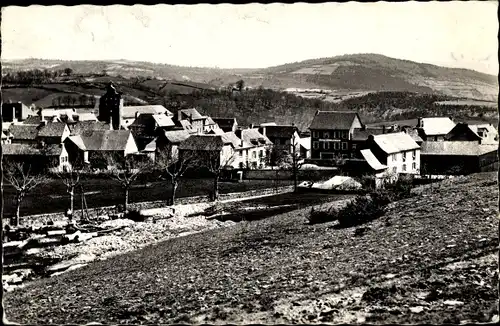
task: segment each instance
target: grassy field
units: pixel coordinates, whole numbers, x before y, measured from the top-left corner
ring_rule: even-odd
[[[67,211],[69,205],[69,196],[63,183],[59,180],[52,180],[46,184],[37,188],[26,196],[21,205],[21,215],[27,215]],[[102,179],[90,179],[83,182],[84,191],[88,207],[112,206],[123,203],[124,191],[116,180]],[[170,181],[152,182],[148,188],[137,187],[129,191],[129,203],[149,201],[166,200],[170,197],[171,191]],[[213,179],[184,179],[179,185],[177,192],[177,197],[201,196],[210,194],[213,184]],[[249,180],[240,183],[226,182],[220,182],[220,193],[240,192],[273,187],[275,182],[271,180]],[[4,215],[8,217],[15,213],[15,193],[12,187],[4,185]],[[81,209],[81,199],[79,189],[75,198],[75,209]],[[291,181],[283,180],[279,182],[280,186],[291,185]]]
[[[491,173],[445,181],[438,187],[423,189],[411,198],[389,205],[384,216],[366,225],[368,231],[357,237],[353,228],[336,228],[332,223],[312,226],[305,223],[309,207],[254,222],[245,222],[229,227],[169,240],[140,250],[94,263],[63,275],[34,282],[5,296],[4,303],[9,320],[23,323],[87,323],[91,321],[122,324],[128,323],[368,323],[372,324],[490,322],[498,312],[498,222],[497,218],[498,190],[495,174]]]

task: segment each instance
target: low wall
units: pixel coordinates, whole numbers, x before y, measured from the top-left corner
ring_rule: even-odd
[[[288,170],[282,170],[277,173],[276,174],[276,170],[246,170],[243,174],[243,178],[251,180],[251,179],[280,180],[289,180],[293,179],[293,172]],[[298,179],[302,181],[304,180],[309,181],[319,181],[319,180],[331,178],[338,174],[338,171],[334,170],[298,170]]]
[[[264,195],[287,192],[293,191],[293,186],[284,186],[284,187],[260,189],[243,192],[229,193],[219,195],[219,200],[225,200]],[[21,216],[20,220],[20,224],[28,227],[45,225],[50,219],[54,222],[67,220],[67,218],[63,212],[58,212],[56,213],[51,213],[25,216]],[[131,203],[128,205],[128,209],[139,209],[137,210],[156,208],[160,208],[170,206],[166,200],[164,201],[155,201],[147,202]],[[102,215],[116,214],[118,213],[117,206],[108,206],[104,207],[90,208],[87,211],[90,217]],[[180,205],[211,202],[208,196],[194,196],[192,197],[183,197],[176,199],[176,205]],[[81,211],[75,209],[74,216],[74,220],[79,221],[81,217]],[[3,221],[4,225],[10,224],[10,218],[4,218]]]

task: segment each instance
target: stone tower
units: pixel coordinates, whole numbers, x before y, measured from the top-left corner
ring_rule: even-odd
[[[110,128],[114,130],[119,130],[122,124],[122,116],[123,100],[121,97],[121,93],[118,92],[112,83],[109,83],[107,87],[106,93],[99,100],[99,115],[98,119],[106,123],[110,124]]]

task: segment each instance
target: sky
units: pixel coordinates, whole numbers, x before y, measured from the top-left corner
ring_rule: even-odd
[[[211,5],[207,4],[187,5],[81,6],[38,6],[2,8],[2,59],[37,58],[71,60],[113,60],[124,59],[177,65],[228,68],[261,68],[309,59],[356,53],[379,53],[390,57],[451,67],[466,68],[498,75],[498,25],[496,1],[409,2],[395,3],[385,2],[363,3],[281,4]]]

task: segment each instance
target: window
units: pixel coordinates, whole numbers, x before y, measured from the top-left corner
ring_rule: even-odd
[[[252,158],[256,158],[256,153],[257,155],[256,151],[253,151],[252,154]]]
[[[353,150],[357,150],[356,149],[357,144],[352,144],[351,146]]]
[[[348,146],[347,147],[347,142],[342,142],[342,150],[347,150]]]
[[[260,150],[259,153],[259,157],[261,157],[262,159],[263,155],[263,150]]]
[[[412,153],[412,157],[414,161],[416,158],[416,150],[413,150]]]
[[[327,139],[331,136],[330,135],[328,131],[324,132],[323,131],[323,136],[326,140]]]
[[[412,164],[412,169],[415,170],[416,170],[416,164],[414,161]]]
[[[392,160],[393,162],[397,160],[397,154],[392,154],[391,157],[392,155]]]
[[[405,171],[406,171],[406,164],[403,164],[402,166],[402,170]]]
[[[242,157],[243,157],[243,151],[239,151],[239,156]]]
[[[335,150],[339,150],[340,148],[340,143],[339,142],[335,142],[334,144],[334,148]]]
[[[313,131],[313,138],[319,138],[319,132],[317,131]]]
[[[396,173],[397,171],[397,167],[393,167],[393,173]]]
[[[339,138],[338,135],[338,131],[334,131],[333,136],[334,134],[333,138],[335,139]]]
[[[342,131],[342,137],[343,139],[347,139],[348,138],[347,135],[348,137],[348,132],[346,131]]]
[[[315,141],[313,143],[313,147],[314,149],[318,149],[319,147],[319,142]]]
[[[403,162],[407,161],[406,160],[406,156],[407,152],[403,152],[402,154],[403,158]]]
[[[327,142],[322,142],[322,147],[323,149],[327,149]]]

